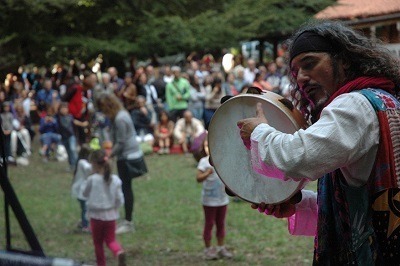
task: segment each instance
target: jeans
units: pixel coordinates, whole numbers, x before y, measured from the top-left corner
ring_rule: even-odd
[[[82,228],[88,227],[89,223],[86,217],[86,201],[84,200],[78,199],[79,203],[80,203],[81,213],[81,218]]]
[[[43,145],[47,145],[49,146],[54,143],[55,144],[59,144],[61,140],[61,135],[51,132],[47,132],[49,133],[43,133],[40,137],[40,139]]]
[[[77,153],[77,144],[76,137],[73,135],[66,139],[62,139],[62,143],[66,149],[68,156],[68,161],[70,166],[74,168],[75,168],[77,161],[78,156]]]

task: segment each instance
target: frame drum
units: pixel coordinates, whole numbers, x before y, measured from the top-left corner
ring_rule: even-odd
[[[271,177],[265,176],[254,171],[251,164],[251,155],[250,150],[246,149],[240,136],[240,131],[237,125],[238,121],[245,118],[255,117],[256,113],[256,104],[261,101],[263,110],[269,124],[278,130],[285,133],[293,133],[302,128],[309,126],[299,111],[290,104],[292,103],[279,95],[271,92],[267,92],[263,94],[241,94],[231,98],[226,101],[217,109],[212,118],[208,130],[208,138],[209,150],[215,170],[227,188],[240,198],[249,202],[258,204],[262,202],[269,204],[275,204],[280,203],[288,199],[305,186],[306,180],[296,181],[290,179],[285,181]]]

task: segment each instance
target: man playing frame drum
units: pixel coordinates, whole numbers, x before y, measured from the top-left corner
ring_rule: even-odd
[[[278,169],[283,180],[297,179],[318,180],[318,193],[303,190],[284,202],[277,204],[260,203],[251,205],[261,212],[278,217],[288,217],[290,234],[315,235],[314,263],[324,265],[397,265],[400,260],[400,188],[400,103],[396,98],[400,82],[400,70],[399,63],[389,52],[359,33],[339,23],[325,21],[306,25],[296,32],[291,40],[289,51],[291,76],[294,87],[293,95],[297,101],[297,106],[313,124],[306,129],[301,129],[291,134],[283,133],[269,125],[260,103],[254,109],[256,117],[243,119],[237,122],[243,142],[250,144],[251,153],[260,159],[264,167]]]

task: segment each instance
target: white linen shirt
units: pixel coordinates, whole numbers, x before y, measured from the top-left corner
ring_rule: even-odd
[[[279,131],[267,124],[259,124],[251,134],[251,145],[257,145],[258,155],[266,165],[281,173],[286,178],[291,178],[295,179],[304,178],[315,180],[330,172],[340,168],[349,186],[362,186],[367,182],[374,164],[379,142],[379,122],[375,110],[365,96],[356,92],[342,94],[334,99],[321,113],[320,119],[314,124],[305,130],[301,129],[293,134],[286,134]]]

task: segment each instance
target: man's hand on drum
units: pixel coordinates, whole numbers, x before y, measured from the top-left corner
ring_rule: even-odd
[[[256,209],[261,213],[264,213],[268,215],[272,215],[278,218],[284,218],[292,216],[295,213],[296,209],[295,205],[301,201],[302,197],[301,191],[299,191],[292,197],[288,200],[282,203],[278,204],[267,204],[263,202],[259,204],[251,204],[251,208]]]
[[[266,204],[263,202],[259,204],[253,204],[250,206],[254,209],[258,209],[259,213],[264,213],[268,215],[272,215],[278,218],[283,218],[292,216],[295,212],[295,205],[288,202],[281,203],[276,205]]]
[[[249,142],[250,140],[251,135],[253,131],[259,124],[264,123],[268,123],[268,122],[264,114],[261,103],[257,103],[256,112],[256,117],[243,119],[237,122],[237,126],[239,127],[240,131],[240,135],[244,143]]]

